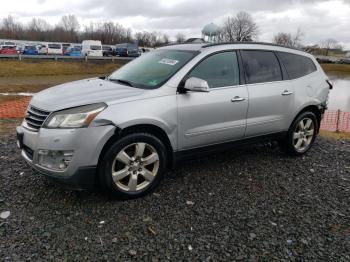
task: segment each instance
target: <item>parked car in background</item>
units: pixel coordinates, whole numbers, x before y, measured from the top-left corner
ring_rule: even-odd
[[[23,54],[24,46],[23,44],[20,44],[16,46],[17,53],[19,54]]]
[[[71,48],[71,44],[69,43],[62,43],[62,47],[63,53],[64,55],[66,51],[70,46]]]
[[[101,41],[93,40],[84,40],[82,43],[82,52],[81,50],[82,56],[89,56],[102,57],[103,55],[102,49],[102,45]]]
[[[133,43],[125,43],[121,44],[117,44],[116,47],[116,55],[120,56],[129,57],[137,57],[140,55],[138,45]]]
[[[14,42],[9,41],[5,41],[3,44],[7,46],[16,46],[16,43]]]
[[[116,53],[115,49],[114,49],[110,46],[108,45],[104,45],[102,46],[103,56],[116,56]]]
[[[337,63],[342,64],[350,64],[350,58],[346,59],[342,59],[338,61],[340,62]]]
[[[34,95],[28,107],[25,119],[17,129],[18,144],[23,158],[31,166],[54,181],[81,188],[99,186],[122,198],[133,198],[143,196],[156,188],[168,167],[175,166],[179,160],[215,150],[221,151],[233,146],[265,140],[276,140],[284,152],[296,156],[302,156],[311,148],[318,134],[322,117],[326,108],[331,84],[322,69],[313,56],[302,51],[273,45],[247,42],[227,44],[184,44],[160,48],[128,63],[107,77],[76,81],[47,89]]]
[[[38,55],[38,50],[37,46],[33,45],[25,45],[23,52],[24,55]]]
[[[17,55],[18,53],[17,48],[16,50],[16,46],[8,46],[4,45],[2,46],[1,46],[0,50],[0,54],[5,55]]]
[[[58,43],[51,43],[47,44],[47,54],[50,55],[63,55],[63,51],[62,44]]]
[[[42,44],[38,46],[38,54],[41,55],[47,55],[47,48],[46,44]]]
[[[68,47],[67,50],[66,50],[64,55],[74,57],[79,57],[83,56],[81,54],[81,47]]]

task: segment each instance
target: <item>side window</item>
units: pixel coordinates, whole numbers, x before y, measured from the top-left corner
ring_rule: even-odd
[[[282,62],[284,65],[290,78],[293,79],[299,78],[309,74],[316,71],[317,69],[314,63],[310,58],[299,55],[283,52],[278,52],[280,58],[281,58]]]
[[[190,72],[189,77],[195,77],[200,78],[207,81],[210,88],[213,88],[229,86],[239,85],[239,68],[238,64],[237,55],[235,51],[225,52],[215,54],[208,57],[199,64]]]
[[[242,55],[243,63],[246,74],[248,84],[268,82],[278,81],[282,81],[282,73],[279,62],[276,56],[273,52],[269,51],[242,50]]]

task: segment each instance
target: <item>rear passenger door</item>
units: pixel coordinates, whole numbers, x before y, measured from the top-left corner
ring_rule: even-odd
[[[284,72],[276,55],[273,51],[257,50],[242,50],[241,52],[249,96],[249,105],[247,117],[247,126],[245,136],[247,137],[251,137],[283,131],[287,130],[289,127],[289,114],[294,111],[294,91],[292,86],[288,81],[284,81]]]

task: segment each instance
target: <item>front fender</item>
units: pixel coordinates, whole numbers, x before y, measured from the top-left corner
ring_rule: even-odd
[[[153,98],[133,101],[122,103],[109,105],[98,117],[98,118],[110,121],[116,126],[123,129],[137,125],[152,125],[161,128],[167,135],[174,150],[177,148],[177,115],[176,96],[162,96]]]

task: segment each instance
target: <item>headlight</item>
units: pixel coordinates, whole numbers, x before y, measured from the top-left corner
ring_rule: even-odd
[[[107,107],[107,105],[103,103],[97,103],[99,104],[94,104],[77,107],[64,110],[55,112],[45,121],[43,127],[50,128],[76,128],[87,127],[93,121],[95,117]]]

